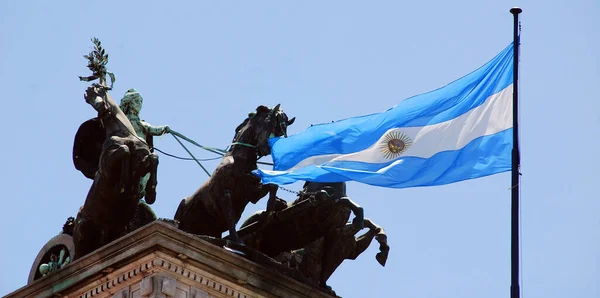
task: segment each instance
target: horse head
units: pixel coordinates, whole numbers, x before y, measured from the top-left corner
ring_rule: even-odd
[[[329,197],[338,199],[346,196],[346,182],[310,182],[306,181],[303,187],[303,192],[308,193],[314,193],[318,192],[322,190],[326,191]]]
[[[265,106],[258,106],[255,112],[250,113],[248,118],[236,128],[236,135],[233,141],[234,144],[240,144],[256,148],[257,155],[262,156],[270,155],[270,148],[268,140],[273,137],[287,137],[287,127],[293,124],[295,120],[295,117],[291,119],[280,109],[280,104],[271,109]]]
[[[107,92],[108,88],[97,84],[93,84],[87,88],[84,94],[84,98],[86,102],[92,106],[98,113],[98,118],[104,118],[110,115],[112,111],[110,104],[107,98],[108,94]]]

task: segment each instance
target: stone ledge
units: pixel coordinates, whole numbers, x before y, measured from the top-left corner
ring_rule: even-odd
[[[158,220],[136,231],[116,240],[72,263],[56,273],[42,278],[5,296],[5,298],[44,297],[109,297],[124,287],[131,287],[135,283],[140,284],[143,278],[152,275],[162,275],[167,274],[175,279],[182,286],[181,291],[187,291],[185,287],[189,287],[189,294],[180,297],[193,297],[191,292],[205,291],[214,297],[332,297],[318,289],[304,284],[265,266],[252,262],[247,259],[178,229],[164,222]]]

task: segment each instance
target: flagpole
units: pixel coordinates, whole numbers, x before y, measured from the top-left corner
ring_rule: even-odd
[[[519,184],[519,178],[520,156],[518,138],[518,70],[519,48],[520,41],[519,38],[519,15],[523,10],[518,7],[514,7],[509,10],[513,14],[514,20],[514,29],[513,36],[514,40],[513,82],[513,135],[511,191],[511,291],[510,298],[520,298],[519,273]]]

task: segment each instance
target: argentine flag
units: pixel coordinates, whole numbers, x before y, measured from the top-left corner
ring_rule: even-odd
[[[270,143],[274,165],[273,170],[256,170],[254,174],[260,176],[263,183],[286,184],[298,181],[329,182],[355,181],[381,187],[399,188],[441,185],[485,176],[511,170],[512,130],[513,58],[513,43],[485,65],[471,73],[439,89],[403,100],[396,106],[380,113],[346,119],[332,123],[316,125],[287,138],[271,138]]]

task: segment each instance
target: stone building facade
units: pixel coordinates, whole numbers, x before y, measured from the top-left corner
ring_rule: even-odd
[[[113,242],[74,262],[53,274],[40,278],[9,294],[5,298],[47,297],[58,298],[98,298],[102,297],[119,298],[185,298],[234,297],[238,298],[279,297],[333,297],[316,288],[298,281],[262,264],[258,264],[242,256],[240,252],[230,251],[186,233],[167,223],[158,220]]]

